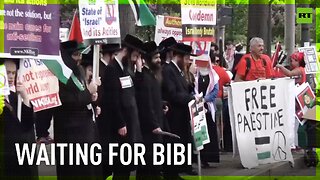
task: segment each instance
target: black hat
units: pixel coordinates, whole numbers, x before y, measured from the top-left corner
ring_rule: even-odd
[[[143,42],[138,38],[129,34],[127,34],[122,42],[123,45],[127,47],[131,48],[138,51],[142,53],[143,53],[145,52],[141,49],[143,46]]]
[[[171,47],[170,48],[172,51],[185,55],[197,56],[196,54],[192,54],[192,47],[189,45],[187,45],[183,43],[177,43]]]
[[[70,41],[62,42],[60,45],[60,50],[62,50],[66,51],[70,53],[75,53],[73,52],[79,51],[85,49],[85,46],[82,44],[78,44],[77,41],[72,40]]]
[[[121,48],[120,44],[102,44],[101,48],[101,52],[102,54],[111,53],[111,54],[120,50]]]
[[[159,47],[162,47],[166,49],[176,44],[177,43],[175,39],[172,37],[168,37],[170,38],[167,38],[164,40],[160,42]]]
[[[82,58],[81,65],[85,67],[89,66],[89,65],[93,66],[93,52],[91,51],[87,54],[82,54]]]
[[[149,42],[144,43],[142,49],[143,49],[145,53],[144,54],[150,57],[151,57],[156,54],[161,52],[164,49],[159,46],[159,48],[154,41],[151,41]]]

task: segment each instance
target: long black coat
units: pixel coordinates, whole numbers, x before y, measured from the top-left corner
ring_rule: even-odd
[[[163,131],[163,120],[164,116],[162,106],[161,89],[161,85],[149,68],[144,67],[141,73],[136,72],[135,81],[137,102],[139,114],[139,118],[141,126],[141,130],[143,138],[143,142],[146,148],[145,161],[146,159],[146,166],[140,167],[137,172],[137,176],[150,176],[154,177],[156,176],[160,176],[160,166],[153,166],[153,143],[162,143],[163,136],[157,135],[152,132],[153,130],[160,127]]]
[[[77,66],[71,56],[66,53],[64,53],[62,57],[67,66],[72,69],[74,74],[82,84],[85,89],[82,91],[75,85],[71,78],[69,80],[66,85],[60,82],[59,83],[59,95],[61,100],[62,106],[56,107],[54,114],[54,138],[56,143],[80,143],[83,148],[83,143],[88,143],[89,146],[96,141],[96,133],[95,124],[93,120],[93,116],[92,110],[88,109],[87,105],[91,103],[91,95],[86,86],[83,69],[79,66]],[[59,155],[60,150],[56,148],[57,171],[57,175],[60,179],[67,176],[91,176],[93,180],[97,172],[97,168],[89,162],[89,165],[59,165]],[[65,148],[64,158],[65,164],[68,164],[69,159],[68,155],[69,153],[68,148]]]
[[[30,151],[32,143],[35,143],[34,118],[33,110],[22,103],[21,118],[21,123],[17,117],[17,94],[12,92],[9,96],[9,102],[6,102],[11,106],[10,108],[6,105],[0,120],[0,127],[1,145],[4,141],[4,143],[0,150],[0,157],[3,160],[0,164],[0,177],[6,178],[14,176],[24,176],[24,179],[38,179],[38,170],[36,164],[35,166],[37,154],[33,163],[34,165],[29,166],[25,160],[23,165],[18,164],[17,154],[15,146],[15,142],[20,144],[20,150],[26,142],[29,146]]]
[[[170,64],[164,67],[163,72],[163,96],[164,100],[169,101],[170,107],[168,114],[168,119],[170,130],[174,133],[178,134],[183,142],[192,142],[191,132],[190,119],[188,107],[188,103],[194,98],[189,91],[187,82],[173,62],[170,63]]]
[[[169,127],[172,132],[180,136],[181,139],[172,139],[168,142],[176,142],[183,143],[187,148],[187,143],[192,143],[191,126],[190,121],[190,117],[188,107],[188,103],[194,98],[189,91],[188,84],[186,80],[173,62],[172,61],[169,65],[165,66],[162,72],[163,78],[163,97],[169,104],[169,110],[167,116]],[[191,169],[192,167],[185,164],[182,166],[165,166],[164,168],[165,174],[170,175],[176,175],[180,172],[187,171]],[[177,153],[171,150],[171,154]]]
[[[162,102],[161,87],[160,82],[156,79],[154,75],[149,68],[144,67],[141,73],[136,72],[136,92],[137,102],[139,113],[139,118],[141,126],[141,130],[143,135],[144,142],[148,136],[153,135],[152,130],[153,130],[159,127],[163,130],[163,115]]]
[[[105,131],[101,133],[105,135],[101,138],[102,144],[107,144],[111,142],[116,143],[130,143],[141,142],[142,140],[140,128],[140,124],[138,118],[138,112],[136,103],[135,92],[134,86],[127,88],[122,88],[120,78],[130,76],[126,69],[122,70],[120,66],[117,61],[113,58],[106,68],[105,75],[102,82],[104,85],[104,97],[104,105],[102,108],[104,120],[100,124]],[[118,134],[118,130],[126,125],[127,131],[127,136],[122,137]],[[114,167],[117,170],[126,168],[119,164],[118,159],[114,159],[115,163]]]

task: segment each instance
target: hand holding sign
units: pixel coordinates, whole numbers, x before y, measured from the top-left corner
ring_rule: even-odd
[[[21,83],[22,82],[18,80],[20,79],[17,79],[17,83],[16,88],[17,93],[19,93],[21,97],[22,98],[25,105],[29,107],[30,107],[30,101],[29,101],[25,86]]]
[[[98,86],[96,82],[95,81],[91,81],[87,88],[91,95],[92,94],[93,94],[97,92],[97,88]]]

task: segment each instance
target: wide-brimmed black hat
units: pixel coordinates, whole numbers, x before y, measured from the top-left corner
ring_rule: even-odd
[[[160,42],[159,47],[166,49],[176,44],[178,42],[172,37],[168,37],[170,38],[167,38],[164,40]]]
[[[93,66],[93,51],[91,51],[87,54],[82,54],[82,58],[81,63],[82,66],[86,67],[90,65]]]
[[[176,44],[170,47],[169,49],[171,49],[173,51],[184,55],[197,56],[196,54],[192,54],[192,47],[189,45],[187,45],[183,43],[176,43]]]
[[[77,51],[80,51],[86,48],[85,47],[83,44],[78,44],[77,41],[71,40],[73,41],[68,41],[60,43],[60,50],[62,50],[66,51],[70,53],[73,53]]]
[[[123,45],[135,50],[139,51],[140,53],[144,53],[143,49],[142,51],[143,43],[139,38],[138,38],[129,34],[127,34],[124,39],[123,38],[122,45]]]
[[[150,41],[145,43],[144,43],[142,47],[143,51],[145,52],[144,55],[151,57],[156,54],[161,52],[164,49],[159,46],[159,48],[154,41]]]
[[[107,53],[111,53],[111,54],[120,50],[121,48],[120,44],[102,44],[101,49],[101,53],[103,54]]]

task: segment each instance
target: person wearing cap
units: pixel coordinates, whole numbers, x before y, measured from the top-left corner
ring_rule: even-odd
[[[188,84],[184,76],[184,59],[190,57],[192,51],[192,47],[188,45],[182,43],[178,43],[170,48],[173,52],[173,59],[170,64],[164,67],[162,72],[163,80],[162,85],[163,95],[163,99],[168,102],[170,106],[170,110],[167,114],[168,121],[171,132],[180,136],[179,140],[174,139],[173,142],[176,142],[183,143],[186,147],[188,143],[192,143],[193,141],[191,133],[190,119],[189,114],[188,103],[194,99],[198,100],[200,98],[196,95],[194,96],[189,92]],[[179,179],[178,172],[187,172],[195,175],[196,172],[192,171],[192,166],[182,165],[184,166],[165,167],[165,176],[171,178],[175,178]]]
[[[172,50],[171,51],[170,47],[177,43],[175,39],[173,38],[175,37],[170,37],[160,42],[159,47],[164,49],[163,50],[160,54],[161,62],[161,64],[164,66],[169,65],[173,57]]]
[[[116,56],[112,59],[106,68],[104,78],[102,79],[103,89],[103,98],[104,106],[102,106],[102,111],[104,119],[101,122],[99,129],[104,129],[104,131],[100,133],[102,144],[103,154],[103,161],[108,162],[108,143],[119,143],[119,147],[124,143],[128,143],[132,144],[138,142],[142,142],[139,119],[138,118],[138,112],[135,95],[135,88],[133,80],[124,64],[128,59],[129,51],[134,48],[135,50],[140,51],[136,48],[140,48],[143,46],[137,46],[141,43],[136,44],[136,39],[132,36],[128,35],[123,39],[122,48],[116,52]],[[118,157],[113,157],[113,161],[112,170],[114,179],[129,179],[130,173],[136,168],[131,164],[126,166],[121,164],[119,155]],[[120,155],[119,148],[114,148],[113,151],[119,153]],[[140,63],[142,59],[138,59]]]
[[[276,67],[280,69],[283,73],[284,75],[292,77],[293,76],[298,76],[300,77],[295,80],[297,82],[295,83],[300,85],[306,82],[305,64],[304,57],[304,53],[302,52],[294,52],[290,57],[291,70],[288,69],[282,65],[278,64]]]
[[[235,82],[242,81],[246,81],[272,78],[273,76],[273,72],[271,68],[271,61],[269,56],[264,54],[263,55],[264,49],[264,40],[258,37],[255,37],[250,40],[250,53],[243,56],[235,69],[236,69],[236,75],[234,80]]]
[[[84,73],[81,65],[82,56],[81,51],[83,48],[79,46],[76,41],[67,41],[60,44],[61,57],[64,62],[73,72],[74,78],[70,78],[66,84],[59,82],[59,94],[62,105],[56,108],[54,114],[54,127],[55,143],[77,143],[81,145],[88,144],[89,146],[96,141],[95,133],[96,133],[92,112],[91,102],[93,101],[93,96],[97,91],[98,82],[92,81],[88,85],[86,82]],[[80,177],[85,176],[95,179],[97,169],[98,168],[89,162],[87,166],[83,164],[77,165],[71,165],[67,163],[63,165],[60,164],[60,152],[59,148],[56,148],[56,158],[57,164],[56,166],[58,179],[68,179],[68,176]],[[64,162],[68,162],[70,161],[69,156],[66,156],[72,147],[66,147],[64,150]],[[73,156],[75,158],[75,150]]]
[[[145,63],[140,73],[137,68],[135,85],[136,83],[136,93],[140,124],[141,124],[141,130],[143,138],[143,142],[146,148],[145,161],[146,159],[146,166],[140,166],[137,171],[137,179],[161,179],[160,166],[153,166],[153,143],[162,143],[163,141],[161,136],[157,133],[161,132],[164,128],[163,121],[163,108],[161,92],[161,67],[160,50],[154,41],[151,41],[143,44],[143,49],[146,53],[142,55]]]
[[[8,79],[10,94],[5,96],[4,102],[3,113],[0,120],[0,126],[2,129],[0,132],[1,144],[3,144],[0,154],[1,158],[0,169],[1,169],[0,174],[1,179],[9,179],[17,177],[23,177],[23,179],[27,179],[34,180],[38,179],[38,170],[34,160],[33,165],[29,165],[27,161],[24,161],[23,164],[19,164],[17,154],[18,152],[15,146],[17,142],[21,148],[26,145],[30,150],[33,143],[35,143],[34,115],[32,105],[28,99],[26,89],[16,76],[18,67],[19,59],[5,59],[4,62]],[[21,115],[21,119],[18,119],[17,115],[18,99],[18,93],[22,99]]]

